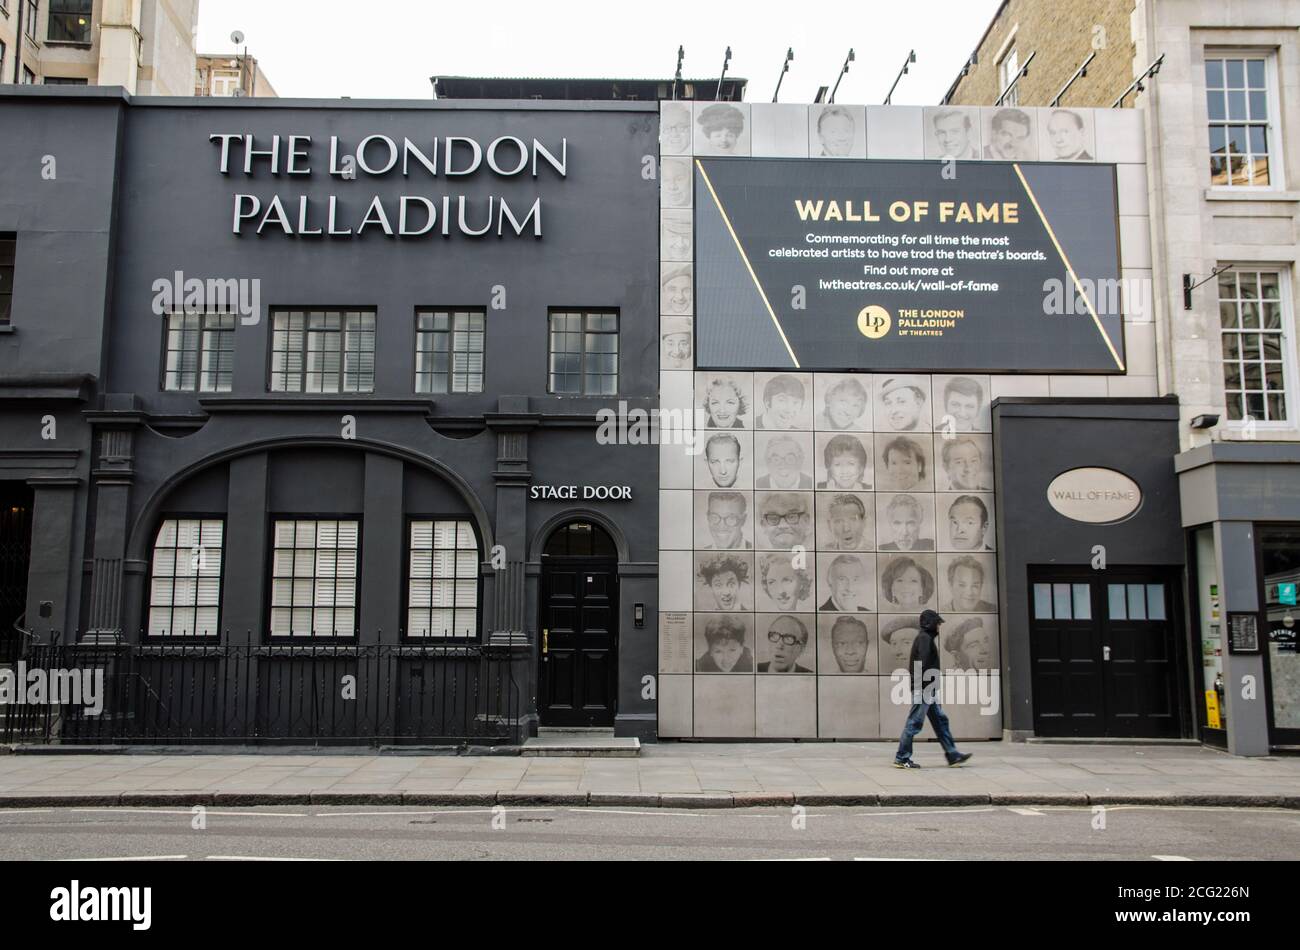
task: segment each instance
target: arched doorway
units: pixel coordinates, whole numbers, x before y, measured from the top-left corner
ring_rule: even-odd
[[[613,727],[616,710],[617,690],[618,568],[616,544],[606,530],[592,521],[577,520],[559,526],[546,538],[541,560],[538,712],[540,726],[563,727]]]

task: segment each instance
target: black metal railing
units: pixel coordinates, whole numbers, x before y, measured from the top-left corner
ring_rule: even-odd
[[[11,668],[18,694],[0,706],[0,742],[42,744],[312,744],[359,745],[416,744],[443,745],[520,743],[520,696],[510,650],[478,644],[433,645],[277,644],[136,643],[105,646],[53,636],[27,646]]]

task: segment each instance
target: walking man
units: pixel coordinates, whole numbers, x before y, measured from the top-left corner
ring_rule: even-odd
[[[914,738],[922,729],[928,717],[936,733],[950,767],[961,766],[972,757],[972,753],[960,753],[957,749],[950,730],[949,721],[940,703],[940,663],[938,646],[939,630],[945,619],[933,610],[925,610],[919,617],[919,632],[913,643],[909,663],[913,704],[901,737],[894,764],[895,769],[919,769],[919,765],[912,760],[912,747]]]

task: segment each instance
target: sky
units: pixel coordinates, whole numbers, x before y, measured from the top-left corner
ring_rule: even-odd
[[[835,98],[844,104],[881,104],[911,49],[919,57],[894,93],[894,104],[935,104],[942,99],[998,8],[1001,0],[807,1],[790,4],[703,0],[670,5],[629,0],[528,0],[459,3],[432,0],[201,0],[197,51],[209,55],[235,52],[230,33],[241,30],[248,50],[281,97],[430,99],[432,75],[672,78],[679,44],[685,48],[684,77],[698,79],[719,76],[727,46],[733,55],[726,75],[749,79],[746,101],[771,101],[787,47],[796,54],[781,89],[782,102],[811,102],[819,85],[833,86],[851,46],[857,55]]]

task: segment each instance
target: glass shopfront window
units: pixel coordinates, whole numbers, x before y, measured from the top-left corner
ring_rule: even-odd
[[[1297,605],[1297,591],[1300,586],[1300,525],[1260,527],[1259,533],[1264,590],[1264,602],[1267,613],[1267,660],[1269,669],[1272,736],[1275,743],[1292,744],[1300,739],[1300,655],[1297,651],[1297,621],[1300,617],[1300,609]]]
[[[1196,599],[1203,687],[1204,693],[1201,704],[1201,719],[1204,729],[1226,729],[1226,715],[1223,697],[1223,657],[1222,618],[1218,569],[1213,527],[1204,527],[1193,532],[1196,589],[1193,594]]]

